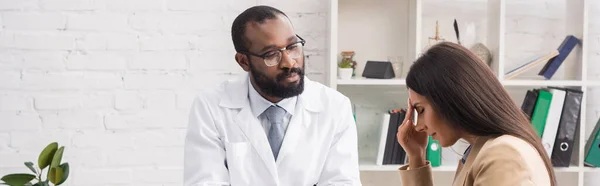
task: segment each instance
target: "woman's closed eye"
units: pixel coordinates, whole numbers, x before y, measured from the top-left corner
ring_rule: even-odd
[[[416,109],[418,112],[418,114],[422,114],[423,113],[425,109],[423,108],[418,108]]]

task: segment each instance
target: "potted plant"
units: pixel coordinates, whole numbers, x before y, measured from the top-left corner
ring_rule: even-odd
[[[38,166],[34,168],[34,164],[31,162],[24,162],[25,166],[29,168],[34,174],[21,173],[11,174],[2,177],[0,180],[5,183],[0,183],[0,185],[19,186],[50,186],[52,182],[52,184],[56,186],[63,184],[67,180],[69,173],[69,164],[65,162],[61,164],[61,162],[64,150],[64,145],[59,148],[58,143],[54,142],[46,146],[40,154],[38,158]],[[45,168],[48,168],[46,174],[46,178],[44,181],[42,177]]]
[[[343,56],[341,61],[338,65],[338,78],[341,79],[350,79],[353,77],[354,73],[354,65],[355,63],[352,58],[353,58],[354,52],[350,51],[346,52],[342,52],[342,56]]]

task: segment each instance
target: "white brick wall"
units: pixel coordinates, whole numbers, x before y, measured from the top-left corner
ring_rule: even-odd
[[[36,162],[39,151],[50,142],[55,141],[66,147],[64,160],[70,163],[72,170],[66,186],[143,185],[153,186],[182,184],[183,144],[189,109],[196,92],[200,89],[216,85],[243,72],[234,60],[234,51],[230,34],[231,22],[240,12],[251,6],[259,4],[272,4],[288,12],[299,33],[307,39],[307,70],[312,79],[324,82],[325,74],[327,19],[328,4],[318,0],[300,1],[227,0],[223,1],[207,0],[0,0],[0,175],[16,172],[29,172],[23,165],[24,160]]]
[[[324,82],[326,78],[328,1],[316,0],[294,1],[286,0],[85,0],[0,0],[0,175],[15,172],[27,172],[23,161],[36,161],[39,151],[52,140],[66,146],[65,158],[72,166],[71,176],[66,185],[102,186],[107,185],[181,185],[183,143],[188,111],[195,93],[200,89],[218,84],[224,80],[243,73],[233,59],[234,52],[230,34],[231,24],[236,15],[252,5],[261,4],[273,5],[288,13],[299,35],[307,40],[306,53],[307,72],[311,79]],[[600,46],[600,22],[592,23],[589,31],[594,39],[589,45]],[[509,17],[506,28],[518,30],[506,38],[521,41],[517,23],[513,24]],[[426,10],[425,15],[435,17],[435,12],[448,11],[442,7],[437,10]],[[596,47],[591,49],[589,59],[594,61],[599,55]],[[595,6],[590,12],[591,17],[600,15],[600,6]],[[543,44],[543,40],[531,38],[533,47]],[[518,23],[544,24],[529,20],[523,20]],[[598,73],[590,72],[590,78],[600,79]],[[479,24],[487,24],[479,19],[472,19]],[[590,113],[598,110],[589,105]],[[377,108],[358,108],[364,110],[374,110]],[[477,8],[482,6],[460,6]],[[466,14],[463,19],[473,17]],[[434,18],[423,18],[428,22]],[[507,45],[517,45],[508,41]],[[477,29],[486,29],[483,25]]]

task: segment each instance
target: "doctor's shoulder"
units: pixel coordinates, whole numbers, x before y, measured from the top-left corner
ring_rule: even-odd
[[[193,105],[192,106],[199,104],[199,103],[211,106],[215,106],[219,104],[219,103],[225,94],[226,95],[225,87],[228,83],[230,81],[226,81],[222,83],[214,86],[208,86],[195,92],[192,101]]]
[[[322,84],[318,82],[311,81],[307,81],[307,87],[310,87],[312,94],[317,94],[320,96],[312,96],[310,97],[316,99],[320,99],[319,101],[325,108],[334,107],[332,108],[342,109],[339,107],[344,106],[351,106],[350,99],[345,95],[336,90]]]

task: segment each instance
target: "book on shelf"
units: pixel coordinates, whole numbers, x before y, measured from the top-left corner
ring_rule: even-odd
[[[572,35],[567,35],[560,45],[557,50],[558,50],[559,54],[555,57],[549,60],[546,64],[540,71],[540,72],[537,74],[543,76],[546,80],[551,79],[554,74],[576,46],[580,43],[580,39]]]
[[[529,116],[532,126],[540,138],[546,152],[551,158],[553,166],[558,167],[568,167],[573,153],[574,141],[580,122],[581,102],[583,95],[583,91],[575,89],[556,87],[547,87],[545,88],[533,89],[528,91],[521,107],[524,113]]]
[[[514,78],[519,75],[539,65],[547,62],[551,59],[559,55],[559,51],[557,50],[553,50],[548,53],[545,53],[542,55],[535,56],[532,60],[530,60],[526,63],[516,68],[505,73],[505,75],[504,79],[507,80]]]

